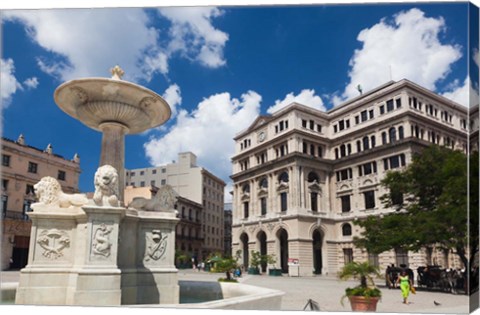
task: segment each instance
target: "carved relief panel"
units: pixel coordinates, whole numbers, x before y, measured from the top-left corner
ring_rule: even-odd
[[[55,261],[68,259],[71,238],[68,232],[53,228],[51,229],[43,229],[39,230],[36,241],[36,251],[35,260],[40,259],[40,260],[45,259],[51,261]],[[37,256],[38,252],[41,256]]]
[[[112,222],[93,222],[92,227],[92,232],[90,250],[90,259],[97,261],[108,261],[115,260],[114,254],[115,238],[116,237],[114,231],[115,228]]]
[[[153,263],[157,261],[165,259],[165,253],[167,249],[168,243],[168,234],[157,229],[145,232],[145,252],[143,258],[144,262],[148,262]]]

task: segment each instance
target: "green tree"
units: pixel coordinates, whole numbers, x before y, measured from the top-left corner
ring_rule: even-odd
[[[448,249],[453,248],[465,266],[469,268],[469,263],[478,251],[478,194],[468,188],[478,190],[478,152],[474,153],[469,157],[461,152],[433,145],[412,156],[412,161],[404,171],[390,171],[382,181],[382,185],[390,191],[381,198],[383,204],[396,210],[383,216],[371,216],[364,220],[358,220],[354,223],[364,228],[361,236],[354,239],[356,245],[364,248],[373,253],[380,253],[387,250],[401,248],[408,250],[417,251],[423,247],[436,245]],[[470,164],[470,177],[467,169]]]

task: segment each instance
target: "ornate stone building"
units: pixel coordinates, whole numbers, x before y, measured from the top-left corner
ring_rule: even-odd
[[[27,263],[31,223],[28,214],[31,204],[36,200],[33,187],[42,177],[49,176],[56,178],[59,182],[64,192],[71,193],[78,192],[80,169],[80,159],[76,154],[71,161],[53,152],[53,148],[50,144],[43,150],[28,145],[22,135],[15,141],[2,137],[2,165],[1,169],[2,189],[2,201],[1,205],[2,211],[2,245],[1,266],[2,270],[10,268],[22,268]]]
[[[335,274],[346,262],[368,260],[384,269],[390,264],[400,265],[405,264],[411,268],[434,263],[445,267],[456,266],[458,262],[455,254],[435,248],[416,253],[397,250],[374,255],[355,247],[352,241],[360,232],[352,220],[394,211],[383,207],[380,198],[386,191],[379,183],[388,171],[402,169],[411,162],[412,154],[431,144],[437,144],[467,152],[469,118],[468,109],[407,80],[396,82],[390,82],[350,100],[326,112],[319,111],[300,104],[294,103],[269,116],[259,116],[249,128],[235,136],[235,154],[232,159],[234,188],[233,193],[233,238],[232,251],[241,250],[243,254],[243,265],[248,266],[250,252],[255,249],[263,254],[273,254],[277,261],[277,267],[287,272],[305,276],[316,274]]]

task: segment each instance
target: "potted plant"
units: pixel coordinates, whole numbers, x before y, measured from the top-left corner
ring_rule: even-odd
[[[260,269],[259,267],[262,261],[260,252],[256,251],[251,251],[250,265],[248,269],[248,274],[251,274],[256,275],[260,274]]]
[[[352,311],[359,311],[363,312],[368,311],[376,311],[376,306],[381,297],[381,292],[375,285],[373,278],[373,276],[381,277],[378,267],[374,266],[367,262],[360,263],[354,262],[350,262],[343,267],[338,276],[341,280],[356,279],[360,279],[360,284],[355,287],[346,289],[346,294],[343,296],[341,301],[343,306],[343,301],[345,297],[348,297],[351,305]]]
[[[274,255],[270,255],[266,254],[268,255],[263,255],[263,258],[267,265],[269,265],[268,271],[270,276],[281,276],[282,274],[281,269],[277,269],[275,266],[276,262],[276,259]]]

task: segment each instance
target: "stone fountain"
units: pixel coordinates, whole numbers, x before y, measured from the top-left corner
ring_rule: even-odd
[[[111,165],[119,172],[119,184],[120,200],[123,201],[124,176],[125,134],[137,134],[164,124],[171,116],[170,107],[164,99],[154,92],[141,86],[121,79],[125,73],[118,65],[111,69],[112,78],[87,78],[68,81],[58,87],[54,94],[55,102],[64,112],[91,128],[102,132],[103,136],[101,150],[100,165]]]
[[[124,174],[124,135],[139,133],[165,123],[171,115],[170,107],[159,95],[141,86],[122,80],[123,71],[117,65],[112,71],[112,78],[87,78],[69,81],[58,87],[54,95],[57,105],[69,115],[103,134],[100,162],[94,179],[95,191],[92,200],[81,194],[64,194],[58,182],[53,177],[46,177],[34,186],[38,202],[32,205],[33,212],[29,213],[32,223],[28,264],[21,270],[15,303],[20,304],[55,305],[92,305],[175,304],[179,302],[179,289],[176,269],[174,265],[175,227],[178,221],[174,207],[176,195],[171,187],[163,186],[149,203],[150,208],[127,208],[123,206]]]

